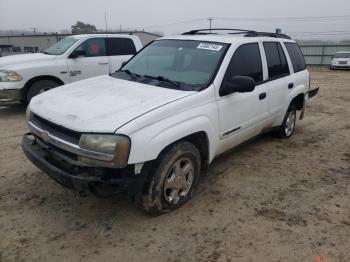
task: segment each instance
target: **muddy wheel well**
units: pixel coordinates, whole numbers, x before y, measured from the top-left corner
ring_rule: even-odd
[[[203,131],[200,131],[187,136],[180,139],[176,141],[169,145],[164,149],[162,151],[159,155],[160,155],[166,150],[173,145],[180,142],[185,141],[193,144],[198,150],[200,154],[201,158],[201,167],[202,169],[206,169],[208,167],[209,163],[209,142],[207,134]]]
[[[304,94],[300,94],[294,98],[293,99],[290,104],[293,104],[295,106],[296,110],[302,110],[304,102]]]
[[[48,75],[44,75],[42,76],[38,76],[33,78],[28,81],[27,82],[24,87],[21,91],[21,96],[23,100],[26,100],[27,94],[28,91],[31,86],[36,82],[42,80],[51,80],[55,82],[60,85],[63,85],[64,83],[63,81],[56,77]]]

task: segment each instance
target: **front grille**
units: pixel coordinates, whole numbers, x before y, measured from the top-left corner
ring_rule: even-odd
[[[81,133],[71,130],[59,125],[53,123],[35,114],[33,114],[32,118],[30,121],[35,125],[41,129],[48,132],[54,136],[74,144],[79,144],[80,136],[81,138]]]
[[[347,64],[347,61],[339,61],[339,64],[343,64],[341,65],[346,64]]]

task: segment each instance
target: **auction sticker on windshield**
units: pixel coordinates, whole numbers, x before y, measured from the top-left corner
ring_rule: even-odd
[[[221,45],[209,43],[200,43],[197,47],[197,49],[202,49],[214,51],[219,51],[221,50],[223,46]]]

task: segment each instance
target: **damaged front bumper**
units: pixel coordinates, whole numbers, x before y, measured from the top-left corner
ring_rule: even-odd
[[[22,146],[23,150],[28,159],[37,167],[58,183],[70,189],[85,193],[89,192],[99,197],[107,197],[126,190],[130,197],[134,198],[143,188],[150,168],[151,163],[145,163],[140,174],[135,174],[135,170],[134,165],[129,165],[125,168],[117,169],[94,167],[86,167],[74,165],[61,158],[52,152],[47,148],[43,148],[38,142],[37,138],[30,133],[23,135]]]
[[[0,89],[0,101],[5,102],[16,101],[21,100],[21,93],[19,89]]]

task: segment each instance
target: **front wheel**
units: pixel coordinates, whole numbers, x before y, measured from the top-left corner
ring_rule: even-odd
[[[155,167],[151,172],[151,176],[147,184],[141,200],[141,204],[146,212],[153,215],[158,215],[162,213],[168,212],[181,206],[189,200],[192,196],[194,188],[197,183],[200,173],[201,161],[200,154],[196,147],[192,144],[187,142],[182,142],[174,145],[164,151],[156,161]]]
[[[297,115],[295,107],[292,104],[288,109],[282,124],[279,129],[279,136],[282,138],[287,138],[291,137],[294,132],[294,128],[295,129]]]
[[[48,79],[44,79],[36,82],[31,85],[27,93],[27,97],[26,97],[28,104],[33,97],[42,93],[58,86],[60,85],[56,82]]]

